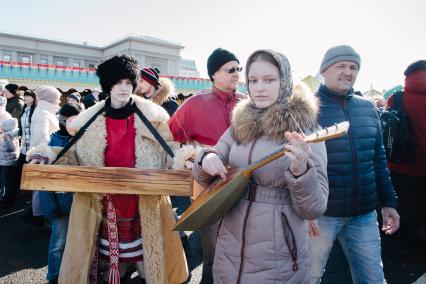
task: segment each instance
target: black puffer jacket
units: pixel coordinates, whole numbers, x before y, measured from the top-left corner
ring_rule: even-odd
[[[17,95],[13,97],[8,99],[7,100],[6,110],[11,114],[13,118],[19,119],[20,115],[21,115],[24,104],[23,99],[21,96]]]
[[[377,112],[374,105],[368,100],[356,95],[350,94],[343,96],[334,93],[322,84],[317,94],[320,100],[320,107],[319,122],[324,128],[347,119],[350,123],[349,133],[337,139],[330,140],[326,142],[328,161],[329,195],[326,215],[336,217],[354,216],[367,213],[377,208],[379,200],[382,207],[390,207],[397,208],[397,199],[390,180],[389,173],[386,167],[386,159],[384,151],[381,128]]]
[[[164,102],[161,106],[168,112],[169,116],[172,116],[177,109],[178,109],[179,105],[174,98],[170,98]]]

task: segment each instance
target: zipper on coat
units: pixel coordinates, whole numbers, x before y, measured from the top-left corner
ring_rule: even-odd
[[[254,202],[256,198],[256,185],[253,181],[249,183],[248,190],[248,198],[249,202],[244,220],[243,224],[242,239],[242,243],[240,257],[240,263],[238,275],[237,280],[237,284],[240,284],[243,267],[244,260],[245,240],[245,235],[246,227],[250,210],[253,202]],[[251,165],[252,161],[252,156],[254,147],[257,141],[257,139],[255,139],[252,144],[249,151],[248,156],[248,165]]]
[[[352,192],[352,215],[355,215],[357,203],[356,202],[358,186],[357,183],[357,177],[356,175],[357,171],[356,156],[356,152],[354,144],[352,131],[349,127],[348,133],[351,150],[352,156],[352,181],[353,185]],[[342,101],[341,105],[345,116],[345,120],[349,121],[349,116],[346,107],[346,101]]]
[[[219,232],[224,218],[224,217],[224,216],[220,219],[218,227],[216,234],[216,238],[217,240],[219,236]]]
[[[249,202],[246,212],[243,225],[242,238],[242,243],[240,257],[240,263],[238,275],[237,280],[237,284],[240,284],[243,267],[244,260],[245,240],[245,234],[248,217],[250,212],[251,206],[255,199],[256,188],[256,184],[250,183],[249,192],[248,198]]]
[[[293,265],[292,269],[294,270],[292,271],[298,271],[297,257],[298,257],[296,240],[295,239],[293,231],[290,225],[286,216],[282,211],[281,213],[283,230],[284,234],[284,238],[290,253],[292,259]]]

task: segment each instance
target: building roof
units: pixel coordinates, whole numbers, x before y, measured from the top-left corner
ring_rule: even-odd
[[[32,35],[27,35],[19,33],[13,33],[2,31],[0,31],[0,35],[6,36],[23,39],[27,39],[37,41],[41,41],[55,43],[65,45],[75,46],[93,49],[103,50],[119,43],[131,40],[141,41],[147,43],[152,43],[160,45],[164,45],[181,49],[185,48],[181,44],[149,36],[139,35],[127,35],[119,39],[107,44],[100,46],[88,44],[87,42],[74,42],[67,40],[62,40],[36,36]]]
[[[97,49],[101,50],[103,47],[92,45],[87,44],[87,42],[79,43],[81,42],[73,42],[68,40],[52,39],[53,38],[40,37],[33,35],[27,35],[20,33],[15,33],[0,31],[0,35],[12,37],[20,39],[27,39],[37,41],[42,41],[60,44],[67,45]]]
[[[109,47],[128,40],[132,40],[141,41],[147,43],[153,43],[159,45],[164,45],[182,49],[185,47],[180,44],[181,43],[177,43],[157,38],[151,36],[137,35],[127,35],[122,38],[114,41],[102,47],[103,48],[107,48]]]

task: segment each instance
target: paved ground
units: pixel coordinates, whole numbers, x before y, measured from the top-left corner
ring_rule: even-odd
[[[38,283],[44,283],[44,279],[46,272],[48,242],[50,235],[49,229],[33,230],[19,219],[19,216],[27,205],[29,197],[20,199],[13,208],[6,209],[0,209],[0,283],[16,283],[21,284]],[[383,244],[383,260],[386,279],[388,284],[397,284],[412,283],[426,273],[426,255],[421,256],[409,255],[402,258],[394,248],[398,246],[398,240],[394,240],[384,237],[382,242]],[[323,278],[323,283],[337,284],[352,283],[347,263],[339,246],[335,245],[327,265],[326,272]],[[192,280],[188,283],[200,283],[200,278],[202,266],[202,253],[200,245],[200,239],[198,233],[193,233],[189,236],[192,250],[189,260],[189,267],[192,273]],[[188,204],[179,203],[181,209]],[[137,283],[135,280],[130,282]],[[181,210],[177,212],[181,214]]]

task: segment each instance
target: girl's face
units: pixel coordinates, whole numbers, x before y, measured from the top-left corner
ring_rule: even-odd
[[[132,82],[128,79],[122,79],[114,85],[111,89],[110,93],[111,97],[111,103],[113,107],[119,107],[124,106],[128,102],[133,91],[133,87]]]
[[[248,86],[251,97],[256,107],[262,109],[268,108],[276,102],[279,96],[280,92],[280,76],[279,69],[274,65],[266,61],[261,60],[257,60],[249,66],[248,81]]]
[[[34,98],[31,96],[26,95],[25,97],[24,95],[24,101],[25,105],[29,106],[33,104],[34,102]]]

